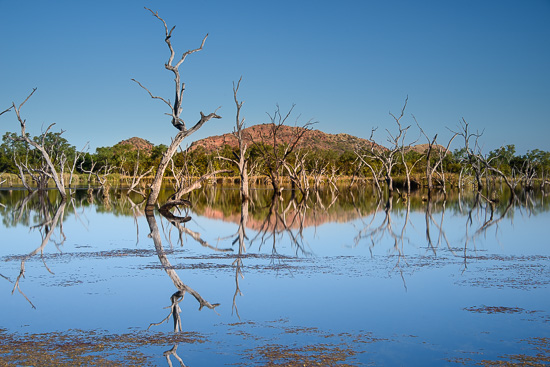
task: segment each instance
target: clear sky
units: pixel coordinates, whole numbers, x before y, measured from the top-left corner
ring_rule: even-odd
[[[22,111],[31,133],[36,136],[43,127],[55,122],[56,128],[66,130],[65,137],[79,149],[88,140],[92,148],[111,145],[136,135],[157,144],[168,144],[175,133],[163,103],[151,99],[131,78],[137,79],[154,93],[173,100],[173,76],[163,67],[169,56],[162,24],[143,8],[151,7],[171,25],[177,25],[171,40],[177,53],[198,47],[205,34],[209,35],[203,51],[191,55],[180,69],[186,84],[183,118],[190,124],[198,120],[200,111],[211,113],[219,106],[222,119],[209,122],[187,142],[232,131],[235,118],[231,83],[243,75],[240,97],[245,103],[242,111],[248,126],[269,121],[266,112],[272,112],[277,102],[284,111],[293,103],[302,123],[312,119],[319,121],[315,128],[330,133],[347,133],[368,139],[372,127],[378,127],[375,137],[379,143],[385,143],[387,127],[392,132],[396,126],[388,112],[398,114],[408,94],[409,101],[403,123],[413,125],[413,113],[429,136],[439,132],[441,144],[451,135],[446,127],[456,130],[462,117],[475,129],[483,130],[484,152],[509,144],[515,144],[520,153],[536,148],[550,151],[550,0],[510,1],[457,1],[279,0],[275,1],[179,0],[76,1],[0,0],[0,110],[22,102],[35,86],[38,90]],[[0,116],[0,133],[19,130],[14,113]],[[409,135],[413,141],[420,136],[414,124]]]

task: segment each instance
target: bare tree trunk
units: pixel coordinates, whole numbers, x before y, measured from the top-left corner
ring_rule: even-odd
[[[410,125],[403,128],[401,124],[401,120],[404,115],[408,100],[408,95],[398,118],[390,112],[390,113],[398,127],[398,133],[394,136],[387,128],[386,130],[388,134],[388,141],[391,145],[389,149],[385,149],[377,145],[374,141],[373,136],[377,128],[372,128],[370,136],[368,140],[370,144],[367,155],[356,153],[361,159],[364,164],[367,164],[364,158],[367,157],[379,161],[383,167],[385,179],[389,192],[393,192],[393,181],[392,172],[393,168],[397,163],[398,159],[396,155],[403,150],[405,137]],[[374,174],[372,167],[369,167],[373,173]]]
[[[373,181],[378,192],[379,193],[383,192],[382,191],[379,181],[379,177],[375,170],[374,169],[371,164],[369,164],[361,154],[356,149],[355,153],[363,164],[365,164],[370,170],[373,176]]]
[[[386,172],[385,179],[388,189],[391,192],[389,193],[393,192],[393,179],[391,175]]]
[[[283,138],[283,127],[292,113],[295,106],[294,104],[285,115],[282,115],[278,104],[273,115],[267,113],[271,121],[268,125],[269,127],[267,135],[260,131],[259,139],[254,140],[250,135],[250,139],[258,149],[262,157],[265,173],[268,177],[274,190],[275,195],[281,195],[282,189],[280,179],[283,170],[288,158],[293,152],[306,133],[310,130],[310,126],[315,123],[310,120],[301,127],[296,126],[292,128],[290,141],[287,145]]]
[[[82,149],[83,150],[75,152],[75,155],[70,173],[69,181],[68,185],[70,189],[70,186],[71,188],[74,171],[76,167],[77,162],[79,159],[83,154],[85,149],[88,144],[87,142]]]
[[[26,132],[26,120],[22,119],[20,114],[20,110],[23,106],[35,92],[37,88],[34,88],[27,98],[17,107],[14,102],[12,105],[19,121],[21,126],[21,136],[19,139],[28,143],[40,152],[47,165],[47,168],[41,172],[48,177],[53,179],[58,190],[62,198],[66,199],[67,195],[65,191],[63,175],[63,163],[61,166],[61,171],[59,175],[49,155],[44,146],[44,141],[40,144],[29,138]],[[55,124],[51,124],[46,130],[43,135],[44,138],[51,127]]]
[[[220,156],[217,158],[226,160],[236,165],[239,171],[240,179],[240,185],[241,201],[243,202],[249,199],[249,174],[247,166],[248,162],[247,152],[248,146],[244,139],[243,132],[245,119],[240,117],[240,112],[244,101],[239,102],[237,95],[242,80],[241,76],[236,86],[233,82],[233,87],[234,101],[236,105],[236,124],[233,133],[238,142],[239,150],[238,154],[235,159]]]
[[[132,79],[141,87],[148,92],[151,98],[160,100],[166,104],[170,109],[171,113],[172,125],[179,130],[167,150],[162,157],[151,185],[151,190],[146,205],[146,211],[151,212],[157,203],[163,179],[166,169],[179,146],[185,138],[195,132],[205,123],[213,118],[222,118],[215,113],[216,112],[205,115],[201,112],[201,118],[191,129],[187,129],[185,122],[181,117],[182,109],[182,95],[185,89],[185,83],[181,81],[179,68],[188,56],[203,49],[206,40],[208,35],[204,37],[199,48],[186,51],[175,65],[173,65],[175,53],[170,40],[175,26],[169,30],[167,24],[158,14],[150,9],[146,8],[151,14],[163,23],[165,31],[165,41],[170,51],[170,56],[165,68],[173,73],[175,77],[175,97],[173,103],[161,97],[153,95],[149,90],[136,80]]]

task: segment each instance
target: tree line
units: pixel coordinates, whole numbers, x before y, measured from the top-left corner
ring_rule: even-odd
[[[498,171],[511,180],[520,180],[525,186],[532,186],[536,180],[547,181],[550,170],[550,152],[535,149],[519,155],[513,143],[491,151],[484,155],[480,153],[470,160],[471,151],[464,147],[451,150],[439,145],[423,145],[423,152],[410,146],[397,144],[397,149],[378,150],[365,148],[341,152],[306,148],[295,149],[285,157],[285,151],[291,150],[288,143],[279,142],[276,146],[259,141],[251,144],[246,153],[247,162],[252,163],[252,175],[269,177],[269,172],[278,170],[284,180],[291,183],[298,181],[300,172],[310,181],[310,185],[328,184],[333,180],[371,179],[375,177],[382,182],[388,177],[398,177],[402,181],[409,175],[416,184],[419,180],[425,183],[431,169],[437,169],[432,173],[436,186],[442,184],[444,174],[464,177],[475,176],[476,159],[488,172],[480,177],[492,178]],[[132,175],[136,167],[143,172],[158,165],[167,148],[164,144],[154,145],[150,151],[140,151],[130,144],[118,144],[107,147],[98,147],[94,153],[78,149],[62,136],[62,132],[49,131],[33,138],[26,134],[30,140],[42,142],[57,170],[82,175],[99,174],[106,171],[113,177],[127,177]],[[173,155],[174,168],[169,167],[168,175],[173,176],[183,169],[188,177],[200,177],[214,170],[228,170],[219,176],[239,177],[239,167],[234,161],[239,152],[239,147],[224,145],[218,151],[208,152],[201,145],[192,150],[181,150]],[[13,174],[32,173],[37,187],[48,184],[35,173],[45,169],[46,163],[42,154],[16,133],[7,131],[2,138],[0,149],[0,172]],[[278,152],[280,165],[276,165]]]

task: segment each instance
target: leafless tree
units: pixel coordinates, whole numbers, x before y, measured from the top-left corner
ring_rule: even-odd
[[[358,170],[360,170],[362,164],[369,168],[373,177],[373,182],[378,194],[381,195],[382,191],[380,184],[380,179],[381,171],[377,170],[370,161],[372,158],[370,157],[358,147],[355,147],[354,152],[357,157],[358,166]],[[369,149],[371,151],[375,149],[371,140],[371,145]],[[374,131],[374,130],[371,133],[371,138]]]
[[[92,169],[89,171],[83,168],[83,161],[80,165],[81,172],[90,174],[88,175],[94,174],[98,182],[101,186],[102,195],[104,199],[108,199],[110,187],[108,181],[108,176],[115,167],[110,165],[106,164],[95,171],[92,171],[95,165],[92,165]]]
[[[27,97],[18,107],[14,102],[12,106],[16,114],[21,126],[21,134],[18,140],[25,142],[39,151],[45,162],[45,167],[38,169],[40,174],[54,180],[56,186],[62,198],[66,198],[67,196],[65,189],[64,182],[63,173],[66,157],[60,157],[65,160],[59,163],[60,170],[59,174],[49,154],[44,145],[44,140],[48,132],[55,124],[51,124],[42,135],[42,141],[38,142],[30,138],[26,132],[26,120],[21,117],[20,111],[23,106],[35,92],[36,87]]]
[[[339,190],[337,186],[338,179],[342,176],[342,174],[338,174],[339,168],[338,169],[335,165],[331,166],[331,173],[328,179],[329,186],[333,194],[339,192]]]
[[[424,155],[425,160],[426,164],[426,176],[428,188],[428,196],[430,196],[433,189],[433,175],[437,172],[438,168],[441,168],[442,174],[444,174],[442,166],[444,157],[450,152],[449,148],[453,140],[459,135],[456,131],[448,142],[448,143],[445,149],[441,149],[442,147],[437,144],[437,133],[431,140],[428,136],[424,131],[420,125],[417,120],[413,114],[413,118],[419,129],[421,133],[426,139],[428,146]],[[436,159],[432,165],[432,159],[435,152]],[[444,181],[444,175],[443,178],[443,188],[445,184]]]
[[[406,176],[406,181],[407,195],[410,195],[411,189],[411,173],[416,165],[422,159],[419,158],[411,164],[407,164],[405,157],[406,153],[411,152],[411,146],[415,144],[416,141],[410,144],[405,145],[404,142],[407,130],[406,129],[401,140],[401,144],[398,145],[398,147],[401,159],[401,162],[404,168]],[[404,195],[400,193],[400,195]]]
[[[134,166],[133,174],[131,176],[131,180],[129,188],[127,194],[134,192],[144,197],[146,196],[144,192],[140,186],[139,186],[142,179],[150,173],[154,169],[151,167],[147,170],[143,172],[140,172],[139,164],[140,160],[140,152],[138,149],[136,160]]]
[[[229,170],[218,170],[216,171],[212,171],[202,176],[189,185],[185,185],[186,181],[180,178],[178,181],[182,185],[176,188],[176,192],[170,197],[168,201],[161,206],[159,210],[166,216],[169,212],[171,208],[180,205],[187,205],[185,200],[182,200],[182,197],[187,194],[202,187],[202,184],[206,181],[214,177],[218,174],[225,173],[229,173],[233,171]]]
[[[274,195],[280,195],[282,190],[281,181],[281,176],[285,163],[303,137],[310,129],[311,125],[316,123],[311,120],[299,128],[297,119],[294,127],[291,127],[291,135],[287,144],[283,139],[284,128],[293,111],[295,105],[293,105],[286,114],[282,114],[278,104],[273,114],[269,114],[270,122],[266,133],[260,132],[259,139],[253,139],[251,136],[250,139],[258,149],[261,155],[262,159],[264,173],[269,179],[274,191]]]
[[[233,90],[234,100],[236,107],[236,123],[232,134],[234,135],[237,140],[239,149],[237,154],[236,152],[234,158],[229,158],[220,156],[217,158],[229,161],[238,167],[240,178],[240,185],[241,199],[243,202],[249,199],[249,173],[248,164],[249,158],[247,154],[248,145],[243,132],[245,119],[241,118],[240,114],[244,101],[239,101],[237,96],[241,81],[243,80],[241,76],[236,86],[233,82]]]
[[[14,163],[18,170],[18,175],[21,180],[22,184],[29,193],[32,193],[36,190],[27,181],[25,173],[29,175],[32,181],[34,181],[39,188],[44,188],[48,184],[45,182],[43,182],[43,178],[47,180],[47,176],[38,174],[35,174],[34,170],[30,168],[28,162],[29,151],[28,148],[25,157],[25,162],[20,161],[14,150],[13,155],[13,159]]]
[[[523,163],[522,167],[523,179],[523,187],[527,190],[532,190],[534,187],[534,182],[537,175],[537,173],[534,162],[530,159],[528,159]]]
[[[493,172],[502,178],[511,191],[512,199],[515,197],[515,190],[518,183],[515,172],[510,176],[507,175],[494,165],[491,163],[491,159],[486,157],[482,154],[480,145],[479,144],[479,138],[482,136],[483,132],[470,133],[469,122],[468,124],[463,118],[460,126],[461,131],[454,134],[464,137],[464,146],[467,159],[474,173],[477,184],[477,188],[480,193],[483,188],[483,173]],[[524,172],[532,172],[528,169],[521,172],[520,179],[525,177],[526,173]]]
[[[513,200],[516,196],[515,190],[517,186],[521,179],[521,178],[525,177],[522,173],[518,179],[514,171],[510,177],[504,173],[499,169],[495,167],[491,164],[491,160],[480,155],[479,154],[478,159],[482,163],[486,170],[494,173],[501,177],[509,188],[511,193],[511,200]]]
[[[294,194],[296,187],[300,191],[303,197],[305,197],[308,195],[309,185],[309,181],[306,168],[306,158],[309,152],[303,152],[299,150],[293,153],[294,163],[292,163],[288,160],[284,162],[284,167],[291,181],[292,189]]]
[[[146,210],[151,212],[157,203],[161,187],[164,174],[173,156],[184,139],[202,127],[207,122],[213,118],[222,118],[214,112],[207,115],[200,112],[200,119],[191,128],[187,128],[185,121],[181,118],[182,108],[182,96],[185,89],[185,83],[181,81],[179,68],[189,55],[202,50],[206,41],[208,34],[202,40],[200,47],[184,52],[179,60],[174,65],[175,59],[175,52],[170,40],[175,26],[169,29],[164,19],[159,16],[157,12],[153,12],[151,9],[145,8],[164,25],[165,33],[165,42],[169,48],[170,54],[168,61],[165,65],[165,68],[174,74],[175,92],[175,97],[173,103],[165,98],[153,95],[148,89],[135,79],[131,79],[148,92],[151,98],[159,100],[163,102],[169,107],[172,124],[178,131],[167,150],[163,153],[151,186],[151,190],[147,199]]]
[[[321,184],[323,181],[326,172],[328,167],[328,163],[322,161],[320,158],[315,159],[313,170],[312,168],[311,173],[313,176],[313,182],[314,186],[313,187],[316,192],[318,192],[321,188]]]
[[[392,170],[397,163],[404,144],[406,133],[410,126],[404,127],[401,124],[408,101],[408,97],[407,97],[398,117],[391,113],[389,113],[393,118],[399,129],[395,135],[386,129],[388,136],[387,140],[390,144],[389,148],[385,149],[376,144],[373,139],[376,128],[372,129],[369,139],[369,145],[364,153],[358,154],[364,164],[368,164],[366,158],[370,158],[379,161],[383,169],[385,178],[388,189],[391,194],[394,191]],[[374,169],[370,168],[374,175]]]
[[[0,116],[9,111],[14,107],[12,106],[11,106],[5,110],[1,112],[0,111]]]
[[[482,178],[484,166],[481,153],[481,148],[479,144],[479,138],[483,135],[483,131],[481,132],[477,131],[473,134],[470,130],[469,123],[463,118],[459,126],[459,132],[453,132],[464,139],[464,146],[466,157],[466,162],[462,162],[469,164],[474,173],[478,191],[483,190],[483,183]]]
[[[77,163],[82,156],[83,156],[87,146],[89,145],[89,142],[87,142],[82,149],[83,150],[77,151],[75,153],[75,157],[74,155],[73,163],[71,167],[69,180],[68,185],[70,188],[72,183],[74,173]]]

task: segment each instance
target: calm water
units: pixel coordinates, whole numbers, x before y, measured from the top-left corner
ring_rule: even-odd
[[[272,201],[270,190],[254,190],[249,207],[241,207],[236,188],[207,188],[191,196],[193,206],[180,214],[193,217],[184,224],[172,223],[158,214],[147,219],[138,198],[112,192],[108,202],[98,193],[88,198],[84,189],[63,205],[53,191],[27,198],[22,190],[0,190],[1,235],[0,252],[1,365],[90,365],[182,365],[192,366],[223,365],[378,365],[383,366],[470,365],[537,358],[541,364],[550,362],[550,243],[548,239],[550,198],[541,193],[523,194],[511,204],[507,198],[492,206],[474,194],[436,196],[428,202],[419,193],[406,202],[397,197],[379,199],[368,190],[328,192],[294,200],[286,190],[281,200]],[[174,333],[171,297],[182,283],[208,304],[203,308],[189,291],[179,304],[182,332]]]

